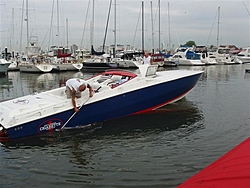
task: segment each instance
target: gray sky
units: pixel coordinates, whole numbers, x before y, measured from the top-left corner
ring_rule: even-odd
[[[239,47],[250,46],[250,0],[169,0],[161,0],[160,17],[160,40],[164,49],[168,47],[170,36],[172,46],[176,47],[190,40],[195,41],[197,45],[217,45],[218,11],[220,6],[219,44],[234,44]],[[39,44],[44,50],[47,46],[56,45],[66,45],[66,39],[68,35],[69,46],[74,44],[88,48],[90,47],[90,28],[93,10],[93,0],[58,0],[59,9],[57,10],[57,0],[54,0],[54,9],[53,6],[53,0],[28,0],[29,32],[29,36],[37,36]],[[23,21],[23,28],[21,33],[22,8],[23,0],[0,0],[0,14],[1,18],[0,29],[0,44],[1,50],[6,46],[15,50],[19,50],[20,46],[25,47],[27,43],[27,22]],[[141,49],[142,37],[141,10],[142,4],[142,0],[116,0],[116,44],[129,44]],[[144,39],[145,49],[151,49],[154,41],[154,48],[159,48],[159,17],[158,0],[152,0],[152,10],[150,0],[144,0]],[[95,0],[94,13],[94,45],[96,49],[103,44],[105,30],[108,14],[110,0]],[[114,0],[112,2],[110,19],[106,42],[106,46],[114,43],[114,9],[115,11]],[[168,3],[169,1],[170,21],[168,17]],[[24,10],[23,20],[26,18],[26,10]],[[66,19],[68,19],[68,31],[66,28]],[[152,24],[153,26],[154,37],[152,40]],[[57,11],[59,12],[59,25],[58,23]],[[57,31],[59,27],[59,38]]]

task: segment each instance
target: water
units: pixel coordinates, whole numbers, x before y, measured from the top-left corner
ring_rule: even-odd
[[[19,187],[71,187],[78,188],[89,187],[93,188],[102,187],[151,187],[175,187],[183,182],[204,168],[244,140],[249,137],[250,113],[250,73],[245,73],[245,68],[250,68],[248,64],[241,65],[222,65],[203,67],[179,67],[179,69],[201,69],[205,71],[196,86],[183,100],[150,113],[127,117],[101,123],[81,129],[55,132],[38,136],[20,139],[0,144],[0,163],[1,169],[0,174],[1,180],[0,187],[10,188]],[[82,72],[69,72],[50,74],[31,74],[16,72],[10,72],[8,77],[0,77],[0,101],[5,100],[31,93],[44,91],[62,86],[68,78],[75,77],[87,78],[96,75],[99,71],[90,72],[84,71]]]

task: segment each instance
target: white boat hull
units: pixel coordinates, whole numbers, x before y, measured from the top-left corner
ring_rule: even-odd
[[[178,60],[179,64],[178,62],[179,65],[190,66],[203,66],[206,64],[200,61],[202,60],[192,60],[184,59],[180,59]]]
[[[54,67],[54,65],[50,64],[30,64],[26,63],[28,64],[20,64],[19,67],[20,71],[23,72],[27,72],[40,73],[44,73],[51,72]]]
[[[8,70],[8,68],[11,63],[12,62],[7,61],[4,59],[0,59],[0,74],[6,74]]]
[[[59,64],[54,64],[54,70],[56,70],[61,71],[59,70],[68,71],[79,71],[83,68],[83,64],[81,63],[63,63],[61,64],[57,63]]]
[[[15,71],[20,70],[19,67],[18,63],[16,61],[12,61],[8,68],[8,71]]]

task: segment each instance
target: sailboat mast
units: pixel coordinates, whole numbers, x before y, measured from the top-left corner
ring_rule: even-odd
[[[93,0],[92,13],[92,17],[91,28],[90,39],[90,43],[92,47],[93,45],[93,40],[94,26],[94,0]]]
[[[68,18],[66,18],[66,38],[67,36],[66,41],[67,46],[66,46],[68,49],[68,41],[69,43],[68,38]]]
[[[58,0],[57,1],[57,32],[58,42],[58,46],[60,44],[59,35],[59,4]]]
[[[52,6],[51,19],[50,27],[49,34],[49,46],[50,48],[50,43],[52,36],[51,38],[52,32],[52,28],[53,24],[52,26],[53,22],[54,10],[54,2],[56,1],[53,0]],[[53,41],[52,42],[53,44]]]
[[[112,2],[112,0],[110,0],[110,3],[109,8],[107,21],[106,26],[104,38],[102,52],[104,52],[105,45],[107,33],[109,21],[110,13]]]
[[[152,1],[150,2],[151,6],[151,15],[152,29],[152,52],[154,55],[154,32],[153,19],[152,5]]]
[[[28,18],[29,20],[28,15],[28,0],[26,0],[26,18],[27,26],[26,24],[27,28],[27,46],[29,46],[29,28],[28,21],[29,21]]]
[[[144,52],[144,4],[142,0],[142,52]]]
[[[21,27],[21,31],[20,44],[20,52],[22,52],[22,39],[23,35],[22,37],[23,33],[22,35],[23,28],[23,24],[24,18],[23,20],[24,10],[24,0],[23,0],[22,9],[22,16]]]
[[[161,36],[160,23],[160,0],[158,0],[159,8],[159,51],[161,51],[161,39],[160,34]]]
[[[13,46],[14,38],[14,8],[12,8],[12,17],[11,26],[11,30],[10,45],[10,50],[14,51],[13,50],[13,48],[14,44]]]
[[[116,41],[116,0],[114,2],[114,53],[113,57],[115,58],[116,54],[116,48],[117,50],[116,44],[117,46]]]
[[[220,7],[218,7],[218,21],[217,34],[217,47],[219,47],[219,31],[220,17]]]
[[[170,7],[170,3],[168,1],[168,22],[169,36],[169,50],[171,53],[171,42],[170,31],[171,33],[170,26],[170,10],[169,12]]]

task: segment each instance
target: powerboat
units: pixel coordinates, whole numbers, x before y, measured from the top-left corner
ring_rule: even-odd
[[[242,64],[242,61],[236,56],[237,57],[232,57],[230,53],[230,48],[226,47],[219,47],[216,52],[215,54],[217,63],[220,64],[228,65],[237,64]]]
[[[8,70],[8,68],[11,63],[11,62],[1,58],[0,61],[0,74],[6,74]]]
[[[196,53],[193,49],[194,48],[188,47],[180,47],[176,49],[174,55],[168,59],[171,59],[169,60],[178,64],[178,65],[189,66],[203,66],[206,64],[200,60],[200,54]]]
[[[141,65],[134,72],[125,70],[115,69],[110,69],[86,80],[92,87],[94,91],[93,97],[89,98],[89,93],[88,89],[82,92],[80,98],[76,99],[76,104],[79,110],[77,113],[74,111],[71,98],[67,99],[65,92],[65,86],[54,89],[9,100],[0,103],[0,136],[9,139],[24,137],[49,132],[56,130],[79,128],[94,123],[145,112],[151,111],[179,100],[186,96],[195,86],[203,72],[204,71],[184,70],[179,70],[157,71],[158,65]]]
[[[238,53],[236,57],[240,60],[243,62],[241,63],[250,63],[250,47],[245,47],[247,48],[243,48],[241,52]]]

